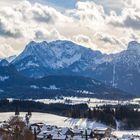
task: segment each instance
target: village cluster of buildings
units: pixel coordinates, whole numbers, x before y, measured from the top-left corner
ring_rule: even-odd
[[[12,138],[12,134],[15,133],[15,128],[19,128],[18,127],[25,129],[23,128],[27,128],[30,131],[32,136],[33,136],[31,140],[135,140],[140,140],[140,136],[136,135],[124,135],[121,137],[119,137],[113,133],[115,131],[110,128],[102,128],[86,129],[78,128],[80,127],[76,126],[73,128],[63,127],[59,127],[54,125],[50,125],[42,123],[30,123],[26,120],[27,121],[19,121],[18,116],[18,115],[10,122],[13,122],[12,125],[8,122],[1,122],[0,125],[0,140],[4,140],[2,139],[4,135],[8,135],[9,139],[6,138],[6,140],[12,140],[14,139],[10,139],[11,136]],[[24,133],[24,131],[20,131],[22,132],[20,133]],[[27,138],[26,140],[30,140],[30,139]],[[14,127],[14,131],[13,133],[13,129]],[[22,139],[18,139],[16,140],[20,140]],[[20,132],[19,130],[18,132]]]
[[[33,123],[35,124],[31,124],[30,126],[33,132],[36,130],[37,136],[37,140],[140,140],[140,136],[128,135],[124,135],[120,138],[112,134],[112,129],[110,128],[98,128],[91,130],[93,129],[81,129],[77,127],[73,128],[63,127],[58,127],[53,125],[49,125],[41,123]]]

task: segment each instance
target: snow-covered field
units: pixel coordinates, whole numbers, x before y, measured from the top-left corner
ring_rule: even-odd
[[[41,102],[42,102],[46,104],[53,103],[59,103],[74,104],[86,103],[91,107],[95,107],[97,104],[99,106],[107,104],[115,104],[113,105],[118,104],[118,101],[108,100],[103,100],[92,98],[88,99],[90,98],[84,98],[70,97],[66,97],[63,99],[56,99],[58,100],[52,99],[43,99],[35,100]]]
[[[88,98],[72,97],[64,97],[61,99],[37,99],[33,101],[39,102],[46,103],[44,104],[57,103],[73,104],[79,104],[84,103],[88,104],[89,107],[93,107],[105,105],[119,105],[117,104],[123,105],[127,105],[132,104],[139,105],[140,107],[140,98],[136,98],[131,100],[110,100],[102,99],[92,98]],[[7,99],[10,101],[14,100],[15,99],[9,98]],[[27,100],[31,100],[33,99],[29,99]]]
[[[75,128],[73,127],[78,126],[80,128],[94,128],[99,127],[101,128],[108,127],[100,123],[98,123],[94,121],[90,122],[92,121],[87,121],[87,119],[74,119],[60,116],[47,113],[32,113],[32,116],[30,121],[33,123],[36,122],[41,122],[46,123],[52,125],[56,125],[62,127],[68,127]],[[5,121],[9,119],[10,117],[14,115],[14,113],[12,112],[8,112],[10,113],[0,113],[0,121]],[[25,114],[27,113],[20,113],[20,116],[25,117]]]
[[[103,124],[93,121],[89,121],[86,119],[74,119],[60,116],[47,113],[32,113],[32,116],[30,121],[33,123],[36,122],[42,122],[47,124],[54,125],[62,127],[67,127],[74,128],[75,126],[79,128],[89,128],[93,129],[97,128],[101,129],[103,128],[107,128],[107,126]],[[113,133],[115,135],[118,137],[122,137],[122,135],[128,135],[126,134],[133,135],[131,134],[135,135],[139,135],[140,137],[140,130],[132,131],[124,131],[114,130]],[[14,112],[10,112],[8,113],[0,113],[0,121],[7,121],[10,117],[14,115]],[[20,113],[20,116],[24,117],[26,113],[22,113],[24,112]]]
[[[122,104],[120,105],[135,104],[140,105],[140,100],[139,98],[131,100],[120,101],[116,100],[104,100],[93,98],[89,98],[91,99],[87,98],[71,97],[65,97],[62,99],[55,99],[57,100],[53,99],[41,99],[35,100],[41,102],[48,104],[51,103],[59,103],[74,104],[87,103],[89,107],[92,107],[106,105],[113,105]]]
[[[136,137],[136,135],[140,136],[140,130],[137,130],[133,131],[113,131],[113,133],[112,134],[120,138],[121,137],[124,135],[135,135]],[[125,138],[125,140],[126,140],[126,139]]]

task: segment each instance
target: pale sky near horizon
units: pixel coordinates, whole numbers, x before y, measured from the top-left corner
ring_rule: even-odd
[[[53,40],[64,39],[70,40],[74,42],[93,49],[94,50],[99,50],[105,53],[115,53],[123,50],[127,48],[128,42],[133,40],[140,41],[140,1],[138,0],[88,0],[38,0],[0,0],[0,57],[7,57],[12,55],[19,54],[24,48],[29,41],[33,40],[37,41],[41,41],[45,40],[49,42]]]

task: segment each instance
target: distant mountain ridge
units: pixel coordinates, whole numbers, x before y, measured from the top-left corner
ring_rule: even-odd
[[[49,43],[44,41],[45,42],[38,43],[33,41],[28,44],[25,49],[12,63],[17,69],[20,73],[28,77],[38,78],[51,75],[67,75],[91,77],[103,82],[109,85],[114,87],[119,88],[128,92],[139,95],[140,93],[140,85],[139,87],[140,79],[140,44],[135,41],[129,42],[128,49],[116,54],[106,55],[108,54],[102,54],[101,52],[92,50],[76,44],[70,41],[63,40],[58,40]]]
[[[139,87],[140,79],[140,44],[134,41],[132,42],[130,42],[128,46],[128,49],[123,51],[116,55],[111,62],[107,62],[97,66],[93,74],[94,78],[99,80],[99,79],[107,84],[112,85],[115,87],[119,88],[131,93],[135,94],[140,95],[140,85]]]
[[[11,55],[13,56],[10,56],[6,58],[0,58],[0,61],[5,60],[6,60],[10,63],[18,56],[15,55]]]
[[[91,97],[104,99],[124,99],[133,97],[132,95],[128,94],[125,92],[115,88],[106,85],[101,82],[94,79],[80,76],[66,76],[62,75],[58,76],[58,75],[43,77],[45,78],[37,78],[39,79],[29,78],[25,77],[19,73],[13,65],[9,64],[3,65],[3,63],[0,63],[0,98],[20,98],[25,99],[36,98],[34,99],[43,98],[53,98],[61,96],[70,96],[87,97]],[[7,60],[3,60],[3,62],[6,61]]]

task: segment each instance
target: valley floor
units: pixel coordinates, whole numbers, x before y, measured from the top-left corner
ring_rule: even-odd
[[[92,98],[88,98],[72,97],[64,97],[61,99],[38,99],[34,101],[38,101],[46,104],[54,103],[58,103],[71,104],[77,104],[86,103],[89,107],[93,107],[107,105],[119,105],[117,104],[124,105],[130,105],[128,104],[133,105],[139,105],[140,107],[140,98],[136,98],[131,100],[108,100],[102,99]]]

